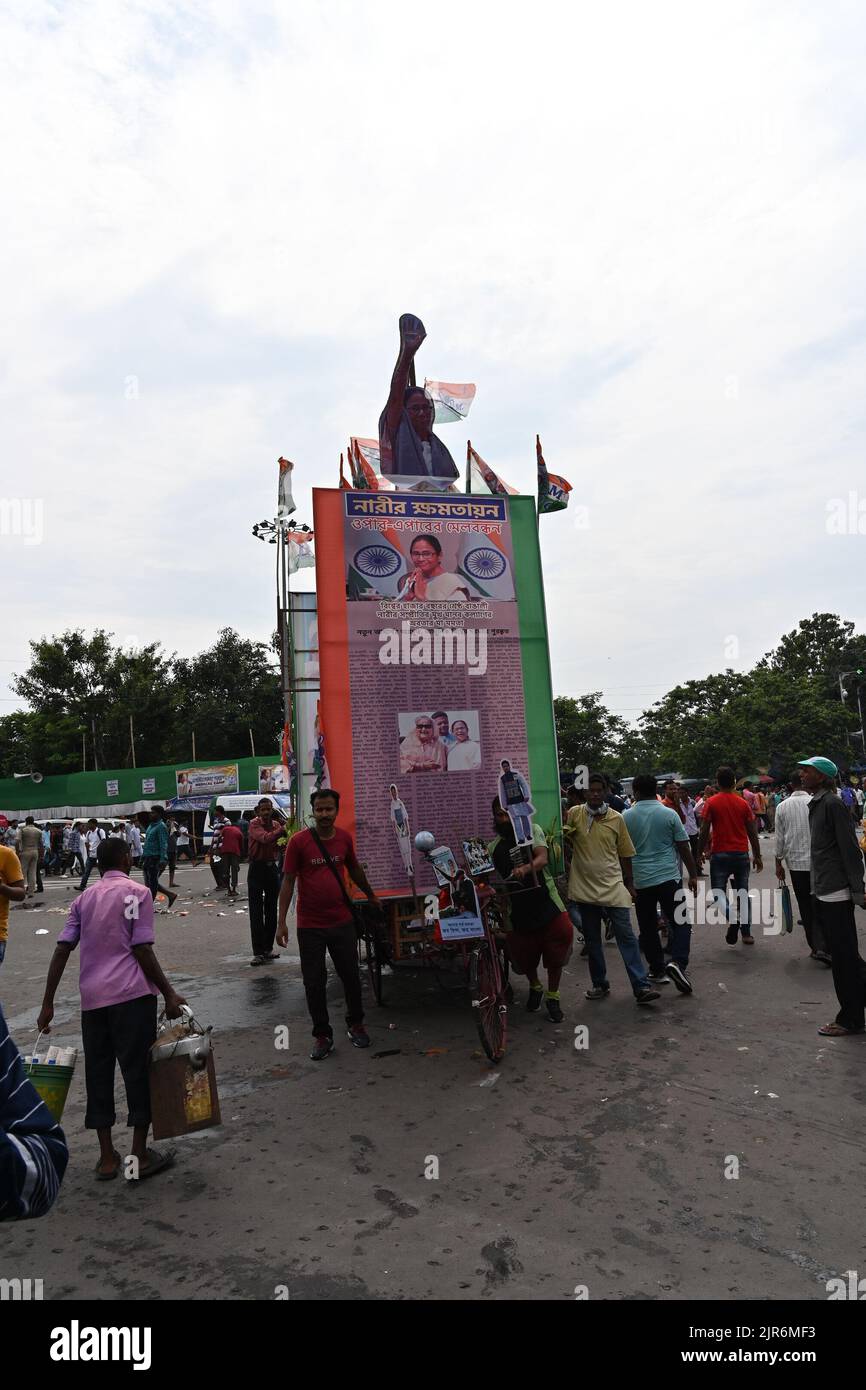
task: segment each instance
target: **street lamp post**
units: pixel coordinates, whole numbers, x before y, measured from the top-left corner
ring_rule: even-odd
[[[292,521],[287,513],[280,511],[274,520],[264,520],[255,524],[251,533],[258,539],[266,543],[277,545],[277,564],[276,569],[277,587],[278,629],[280,641],[280,657],[284,723],[290,730],[293,749],[298,749],[297,731],[292,693],[294,686],[294,658],[290,603],[289,531],[312,534],[310,526]],[[292,792],[292,814],[297,817],[297,799]],[[299,768],[295,776],[299,788]]]
[[[856,688],[857,705],[860,722],[860,727],[858,731],[863,747],[864,756],[866,756],[866,721],[864,721],[863,700],[863,684],[864,668],[858,668],[838,673],[840,695],[843,703],[847,703],[847,693],[844,682],[849,677],[854,676],[858,678]]]

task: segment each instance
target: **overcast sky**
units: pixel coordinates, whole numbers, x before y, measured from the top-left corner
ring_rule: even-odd
[[[395,356],[399,313],[418,313],[428,328],[418,373],[479,386],[469,425],[439,427],[458,462],[468,435],[489,464],[522,490],[535,490],[534,434],[540,431],[549,468],[573,482],[572,509],[541,519],[555,694],[603,690],[612,709],[631,719],[678,681],[751,664],[803,616],[829,609],[866,626],[864,411],[866,238],[866,15],[856,3],[563,3],[462,0],[413,7],[391,0],[215,0],[176,4],[163,0],[4,0],[0,14],[0,127],[3,131],[1,494],[42,502],[44,542],[1,536],[6,614],[0,646],[0,713],[19,705],[5,682],[28,663],[28,639],[81,625],[190,654],[210,644],[221,625],[264,639],[274,627],[273,551],[250,537],[252,523],[274,512],[277,455],[294,459],[298,519],[311,521],[310,487],[336,485],[338,454],[349,434],[374,435]],[[846,535],[827,508],[855,493]]]

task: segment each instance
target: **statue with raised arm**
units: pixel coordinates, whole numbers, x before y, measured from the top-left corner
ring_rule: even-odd
[[[423,387],[410,385],[410,374],[415,355],[427,335],[421,319],[405,313],[399,320],[400,348],[392,379],[388,401],[379,421],[379,432],[382,475],[398,484],[401,479],[417,481],[426,477],[450,482],[458,478],[458,470],[447,448],[433,433],[435,409],[432,399]]]

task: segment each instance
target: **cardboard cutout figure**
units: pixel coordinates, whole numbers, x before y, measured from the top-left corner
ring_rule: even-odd
[[[398,841],[401,856],[409,878],[414,881],[414,867],[412,853],[412,844],[409,819],[407,808],[399,796],[396,784],[391,784],[389,789],[390,795],[390,816]]]
[[[426,336],[422,321],[409,313],[400,317],[400,349],[392,377],[388,401],[379,421],[380,456],[382,476],[400,487],[444,491],[459,475],[451,453],[433,433],[435,403],[425,388],[410,385],[410,371],[416,354]]]
[[[502,760],[498,794],[501,806],[506,810],[512,823],[517,844],[532,844],[532,829],[531,816],[535,813],[535,808],[531,801],[531,794],[529,786],[522,774],[507,760]]]

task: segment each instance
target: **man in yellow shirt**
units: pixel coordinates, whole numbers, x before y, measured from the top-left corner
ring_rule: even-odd
[[[4,959],[8,935],[9,901],[20,902],[25,899],[25,885],[21,865],[15,851],[5,846],[0,846],[0,965]]]
[[[565,831],[571,843],[572,853],[568,885],[568,898],[577,905],[587,946],[592,988],[585,993],[588,1000],[604,999],[610,991],[601,936],[602,908],[607,911],[637,1003],[646,1004],[661,998],[659,992],[651,987],[632,927],[630,909],[634,897],[631,863],[635,850],[621,814],[604,803],[608,784],[601,775],[593,774],[589,780],[586,804],[573,807],[568,814]]]

